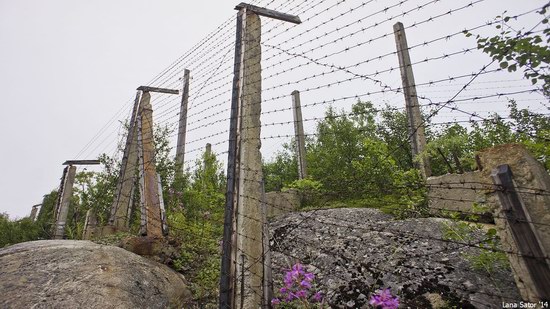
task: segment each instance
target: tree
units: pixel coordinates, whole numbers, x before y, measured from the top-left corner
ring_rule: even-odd
[[[539,25],[545,25],[549,22],[546,13],[549,4],[546,4],[538,13],[543,17],[533,29],[526,31],[514,29],[510,22],[514,18],[507,16],[497,16],[494,21],[495,27],[499,30],[499,34],[492,37],[486,37],[476,36],[478,46],[477,48],[488,54],[495,61],[497,61],[502,69],[506,69],[511,72],[523,69],[524,77],[530,80],[533,85],[542,82],[541,91],[546,97],[550,98],[550,48],[547,43],[550,43],[550,28],[547,27],[542,30],[542,35],[536,34],[532,31]],[[473,35],[469,31],[464,31],[467,37]]]
[[[10,220],[8,215],[4,213],[0,213],[0,248],[17,243],[38,239],[40,231],[37,225],[28,217],[14,221]]]
[[[283,150],[277,152],[275,156],[271,161],[263,162],[263,174],[265,182],[264,187],[266,192],[275,191],[280,191],[284,188],[289,186],[292,182],[298,179],[298,166],[295,151],[295,142],[294,140],[290,143],[283,143]]]
[[[219,282],[220,256],[220,244],[223,232],[223,222],[225,198],[225,177],[222,166],[213,153],[204,152],[201,158],[196,161],[196,168],[186,183],[185,187],[179,187],[180,191],[174,191],[169,200],[169,210],[168,215],[169,225],[172,229],[171,234],[181,242],[181,258],[174,262],[175,268],[184,273],[189,280],[195,297],[199,303],[209,299],[215,299],[217,287]]]

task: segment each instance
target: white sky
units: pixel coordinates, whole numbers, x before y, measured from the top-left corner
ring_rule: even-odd
[[[127,115],[136,87],[148,83],[158,74],[226,20],[230,19],[230,26],[219,39],[220,47],[208,52],[206,71],[201,73],[199,60],[186,63],[196,75],[191,91],[201,88],[203,96],[192,103],[199,107],[202,101],[221,92],[222,102],[230,100],[226,80],[220,81],[222,86],[216,87],[216,77],[231,75],[234,6],[241,1],[148,1],[144,0],[92,1],[60,0],[0,0],[0,83],[2,91],[0,119],[0,212],[6,212],[13,218],[29,215],[32,205],[42,202],[42,196],[58,186],[63,162],[68,159],[94,159],[101,152],[112,153],[116,147],[119,121]],[[365,22],[347,27],[336,34],[340,36],[353,32],[354,27],[365,27],[391,16],[392,11],[372,17],[368,14],[399,1],[366,1],[349,0],[323,13],[324,9],[340,1],[328,0],[309,10],[308,6],[321,1],[265,1],[259,3],[300,15],[305,22],[298,26],[263,20],[265,43],[300,53],[306,53],[309,57],[318,58],[359,41],[342,41],[309,53],[311,48],[338,38],[328,37],[308,43],[307,39],[363,18]],[[546,1],[534,0],[485,0],[471,8],[417,28],[407,30],[409,46],[469,27],[479,25],[506,10],[513,15],[544,5]],[[281,69],[294,67],[306,60],[284,55],[269,59],[277,51],[264,46],[264,78],[275,73],[281,73],[264,81],[264,88],[318,74],[330,69],[314,65],[293,70],[284,75]],[[416,84],[450,76],[474,72],[490,60],[484,55],[473,53],[455,60],[415,67]],[[405,26],[471,2],[444,0],[351,38],[372,37],[391,31],[395,21],[402,21]],[[324,58],[323,62],[346,66],[364,59],[394,51],[395,44],[392,36],[339,56]],[[477,85],[466,97],[516,90],[529,89],[529,83],[519,81],[521,75],[504,73]],[[348,84],[341,87],[334,87],[303,93],[302,104],[376,91],[361,84]],[[413,61],[436,56],[475,46],[475,41],[462,37],[410,51]],[[226,151],[226,132],[210,139],[205,136],[227,129],[227,122],[221,122],[189,134],[188,140],[199,140],[188,149],[203,147],[206,142],[212,142],[216,152]],[[287,87],[278,87],[263,94],[264,99],[287,95],[294,89],[302,90],[343,78],[347,75],[337,73],[330,76],[315,78]],[[173,125],[177,119],[179,98],[157,98],[158,113],[162,121]],[[447,100],[462,85],[457,83],[418,91],[435,100]],[[391,55],[387,61],[375,62],[354,69],[364,74],[397,66],[397,58]],[[402,106],[402,94],[371,95],[364,99],[397,106]],[[320,25],[322,21],[361,4],[369,3],[337,24]],[[465,104],[461,108],[479,112],[504,111],[502,102],[489,101],[482,108]],[[528,96],[520,106],[544,111],[544,102],[538,94]],[[266,139],[263,151],[265,157],[276,151],[285,140]],[[175,67],[173,76],[155,86],[181,87],[178,80],[182,68]],[[288,111],[282,116],[274,114],[261,115],[263,123],[292,120]],[[376,77],[393,87],[398,88],[401,80],[396,70],[390,75]],[[292,123],[280,128],[263,130],[263,136],[292,133]],[[220,115],[207,120],[190,118],[190,128],[214,120],[227,118],[230,114],[219,110]],[[279,102],[276,98],[264,104],[264,111],[288,106],[288,97]],[[322,116],[325,105],[303,110],[305,119]],[[398,13],[429,1],[412,0],[392,12]],[[534,26],[539,16],[532,14],[521,20],[521,25]],[[464,115],[442,114],[440,120],[464,119]],[[107,122],[106,131],[81,151]],[[290,43],[297,34],[313,27],[313,31]],[[314,122],[305,122],[306,132],[313,132]],[[353,99],[336,107],[346,108],[357,99]],[[203,107],[216,103],[214,99],[203,103]],[[279,65],[278,60],[292,59]]]

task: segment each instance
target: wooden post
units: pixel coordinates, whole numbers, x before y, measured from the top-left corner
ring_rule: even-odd
[[[293,113],[294,119],[295,138],[296,146],[296,153],[298,165],[298,171],[299,179],[307,178],[306,150],[305,149],[305,136],[303,126],[303,121],[302,117],[300,95],[299,91],[296,90],[292,92]]]
[[[72,195],[72,191],[75,178],[76,174],[76,166],[65,166],[66,173],[66,177],[62,187],[62,195],[59,207],[58,206],[59,211],[57,214],[55,228],[54,239],[63,239],[65,235],[65,229],[66,221]]]
[[[491,172],[491,176],[495,185],[499,187],[497,193],[510,230],[520,254],[519,258],[523,266],[527,268],[528,273],[521,276],[521,279],[526,286],[532,289],[531,293],[537,296],[533,299],[527,299],[530,301],[550,301],[550,267],[547,255],[533,225],[533,221],[529,214],[529,212],[516,190],[512,172],[509,166],[505,164],[499,166]]]
[[[135,101],[130,120],[126,142],[116,189],[116,195],[112,205],[109,221],[109,225],[113,227],[113,231],[124,231],[128,230],[129,224],[129,218],[132,193],[134,188],[135,177],[138,160],[137,159],[138,152],[137,147],[137,141],[138,135],[136,123],[137,121],[140,102],[141,91],[138,91],[136,95]]]
[[[184,77],[182,98],[181,103],[180,110],[179,127],[177,144],[176,153],[176,163],[180,166],[178,166],[182,173],[184,172],[185,143],[186,141],[187,116],[188,106],[189,92],[190,76],[190,72],[187,68],[184,71]]]
[[[262,169],[260,147],[261,79],[261,23],[258,15],[299,23],[299,17],[241,3],[235,8],[239,10],[237,17],[237,33],[235,55],[231,118],[230,124],[229,150],[223,251],[220,285],[220,308],[233,308],[256,309],[262,305],[263,293],[263,277],[264,267],[263,262],[261,198]]]
[[[143,150],[143,167],[144,203],[147,217],[146,230],[147,236],[152,237],[163,237],[162,227],[162,223],[160,205],[160,198],[156,168],[155,163],[154,134],[153,136],[153,111],[150,102],[150,92],[143,92],[140,104],[141,118],[141,131]]]
[[[406,105],[410,141],[413,157],[416,159],[419,154],[423,152],[426,147],[425,133],[416,90],[414,76],[411,63],[406,36],[403,24],[399,22],[394,25],[394,32],[401,71],[401,75]],[[425,157],[418,162],[418,167],[425,179],[431,175],[431,168],[429,158]]]

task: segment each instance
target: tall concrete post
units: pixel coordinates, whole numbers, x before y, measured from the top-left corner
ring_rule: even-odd
[[[294,119],[295,139],[296,145],[296,153],[298,165],[298,171],[299,179],[307,178],[306,150],[305,149],[305,138],[301,108],[300,95],[299,91],[295,90],[292,94],[293,113]]]
[[[239,179],[237,213],[237,266],[236,270],[237,288],[235,305],[242,304],[241,308],[258,308],[262,301],[263,272],[262,220],[261,204],[262,198],[262,171],[260,130],[261,100],[261,48],[260,44],[261,28],[260,18],[255,13],[248,11],[245,18],[243,54],[244,58],[241,101],[240,146],[238,173]]]
[[[181,102],[180,111],[179,125],[177,145],[176,152],[176,163],[183,174],[184,168],[185,145],[186,137],[187,118],[188,104],[189,94],[190,72],[187,68],[184,71],[184,78],[182,98]]]
[[[408,120],[409,135],[413,158],[416,158],[426,147],[425,131],[420,110],[413,72],[410,58],[406,36],[403,24],[399,22],[394,25],[394,32],[401,71],[401,75],[406,105],[406,109]],[[428,156],[418,162],[418,167],[425,179],[431,175],[431,168]]]
[[[138,157],[139,185],[140,205],[139,203],[140,211],[140,235],[147,235],[147,210],[145,206],[145,198],[144,175],[144,171],[143,148],[143,138],[141,133],[142,131],[142,125],[141,110],[140,110],[137,123],[139,135],[138,133]]]
[[[220,285],[220,308],[256,309],[264,304],[263,297],[263,245],[262,232],[263,220],[261,208],[262,194],[262,169],[260,148],[261,80],[261,24],[259,15],[300,24],[299,17],[243,3],[236,6],[239,11],[237,18],[233,89],[232,96],[228,159],[227,187]]]
[[[130,208],[132,200],[132,194],[134,187],[135,178],[138,161],[138,154],[137,143],[138,133],[136,124],[140,102],[141,91],[137,91],[136,97],[129,124],[127,139],[124,151],[118,180],[116,190],[116,195],[112,205],[109,221],[109,226],[115,231],[128,231],[129,223]]]
[[[73,186],[76,174],[76,166],[67,166],[65,169],[67,170],[66,177],[63,185],[61,201],[59,208],[59,212],[57,213],[56,222],[55,226],[54,239],[63,239],[65,235],[65,231],[66,221],[72,195]]]
[[[146,230],[147,236],[152,237],[161,237],[163,236],[160,194],[155,162],[155,155],[153,129],[153,111],[150,102],[150,92],[143,92],[140,104],[141,118],[141,131],[143,150],[143,179],[144,203],[147,217]]]

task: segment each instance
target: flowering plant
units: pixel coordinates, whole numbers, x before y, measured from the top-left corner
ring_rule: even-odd
[[[372,295],[369,304],[375,307],[375,308],[388,309],[397,309],[399,305],[399,298],[392,295],[390,291],[390,288],[385,288],[387,289],[379,290],[377,294]]]
[[[307,309],[314,308],[326,308],[323,295],[320,291],[316,291],[314,284],[315,275],[304,270],[304,268],[301,264],[297,263],[286,273],[283,281],[285,285],[279,291],[279,297],[271,299],[271,303],[274,307],[285,308],[303,308]],[[391,294],[390,287],[379,291],[371,296],[369,303],[373,308],[390,309],[397,309],[399,305],[399,298]]]
[[[274,306],[278,306],[289,305],[293,307],[295,306],[299,306],[299,308],[324,308],[323,293],[314,290],[314,283],[315,275],[312,273],[306,272],[301,264],[297,263],[285,274],[284,281],[284,286],[279,291],[281,295],[277,298],[272,299],[271,304]]]

